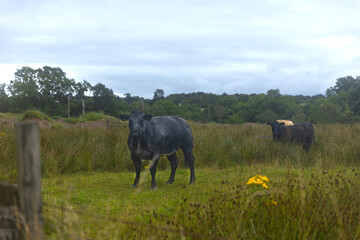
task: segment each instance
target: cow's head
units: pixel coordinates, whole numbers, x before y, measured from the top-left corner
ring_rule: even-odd
[[[268,121],[267,125],[271,126],[272,128],[273,137],[275,138],[279,138],[280,136],[280,127],[284,125],[286,123],[282,122],[280,123],[276,121],[272,122],[274,123],[269,123]]]
[[[145,130],[145,121],[150,121],[152,117],[152,115],[150,114],[143,114],[142,112],[138,111],[134,111],[129,114],[131,115],[122,114],[120,117],[121,120],[126,121],[128,120],[129,122],[129,126],[130,134],[131,136],[136,138],[140,137]]]

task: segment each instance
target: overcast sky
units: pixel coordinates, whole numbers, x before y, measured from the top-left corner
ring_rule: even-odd
[[[279,89],[282,94],[299,95],[324,94],[327,88],[334,86],[337,78],[347,76],[360,76],[360,1],[356,0],[255,0],[251,1],[239,0],[136,0],[132,1],[112,0],[0,0],[0,83],[9,83],[14,77],[14,72],[24,66],[35,68],[44,66],[59,67],[76,81],[88,80],[92,85],[101,82],[118,94],[129,93],[133,96],[152,98],[155,89],[163,89],[166,96],[173,93],[208,92],[219,94],[225,93],[265,93],[270,89]]]

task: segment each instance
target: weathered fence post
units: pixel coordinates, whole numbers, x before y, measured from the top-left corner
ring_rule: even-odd
[[[18,208],[18,189],[16,184],[12,184],[3,182],[0,182],[0,240],[14,240],[19,238],[18,230],[17,225],[18,221],[14,215]]]
[[[41,173],[40,150],[40,142],[39,127],[37,123],[29,122],[21,122],[16,125],[16,146],[17,154],[18,176],[18,197],[20,213],[24,216],[26,223],[24,229],[21,229],[20,237],[24,239],[32,239],[36,240],[43,239],[42,201],[41,192]]]

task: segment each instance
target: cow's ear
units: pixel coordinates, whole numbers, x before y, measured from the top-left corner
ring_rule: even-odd
[[[125,121],[129,120],[130,116],[125,114],[121,114],[123,115],[120,115],[120,119],[123,121]]]
[[[152,119],[152,115],[150,114],[145,114],[143,117],[144,120],[150,121]]]

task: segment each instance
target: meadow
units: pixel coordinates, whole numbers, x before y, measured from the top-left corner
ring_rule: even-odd
[[[360,239],[360,124],[345,125],[335,124],[314,126],[316,143],[307,155],[300,146],[294,145],[287,146],[271,142],[271,129],[263,124],[224,125],[191,123],[195,141],[195,168],[197,183],[189,186],[189,170],[185,167],[181,150],[179,154],[180,166],[175,177],[175,182],[171,185],[165,184],[171,172],[168,161],[165,157],[160,160],[157,174],[158,190],[150,191],[150,175],[147,168],[148,161],[143,162],[143,169],[139,188],[130,188],[135,176],[126,143],[128,132],[127,123],[119,123],[119,127],[108,129],[87,129],[58,127],[47,129],[41,129],[41,147],[45,233],[47,239],[297,239]],[[14,129],[8,124],[2,124],[0,131],[0,180],[13,181],[16,177]],[[248,180],[260,174],[258,182]]]

